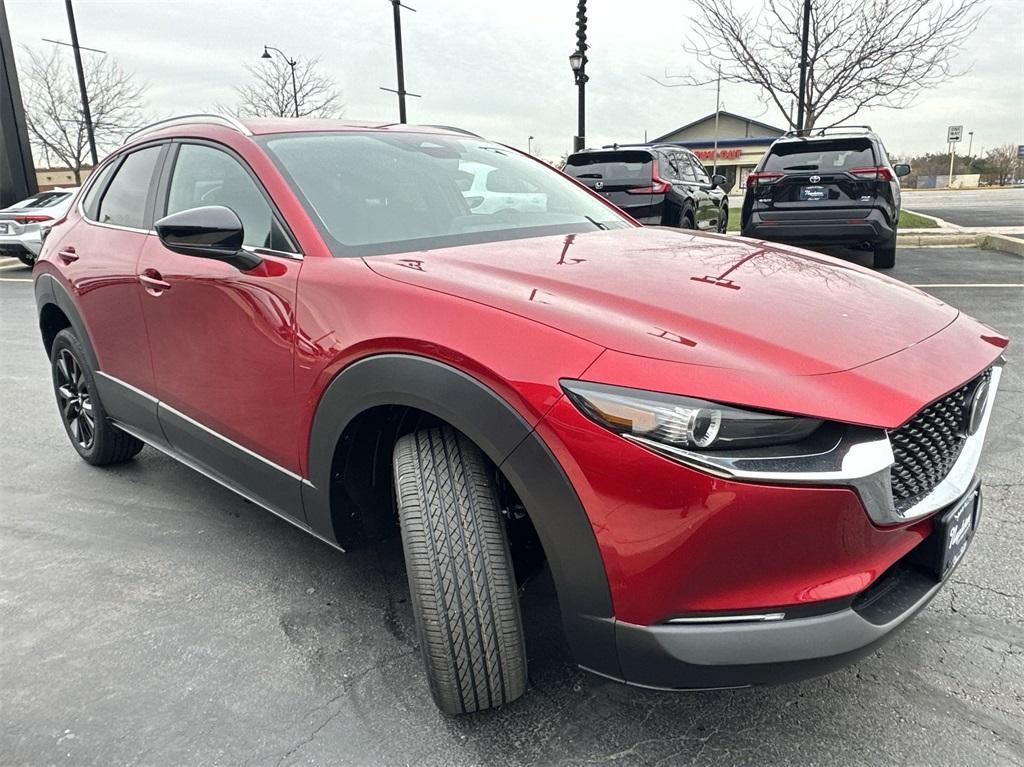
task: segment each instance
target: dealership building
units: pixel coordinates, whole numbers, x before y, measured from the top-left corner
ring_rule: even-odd
[[[717,172],[727,178],[726,188],[734,192],[745,187],[746,178],[763,156],[773,141],[784,134],[785,130],[758,121],[725,111],[718,111]],[[675,144],[692,150],[710,171],[715,163],[715,113],[706,116],[672,131],[649,142],[651,144]]]

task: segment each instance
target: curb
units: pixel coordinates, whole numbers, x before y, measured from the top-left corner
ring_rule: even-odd
[[[1024,257],[1024,239],[998,234],[981,234],[956,231],[952,232],[940,232],[927,234],[922,232],[905,233],[897,235],[897,247],[905,247],[952,246],[963,245],[1004,252],[1019,256]]]

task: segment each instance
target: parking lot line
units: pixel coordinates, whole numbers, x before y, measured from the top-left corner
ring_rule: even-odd
[[[0,277],[0,282],[32,282],[32,278],[4,278]]]
[[[1024,287],[1024,283],[937,283],[935,284],[911,284],[911,286],[921,288],[991,288]]]

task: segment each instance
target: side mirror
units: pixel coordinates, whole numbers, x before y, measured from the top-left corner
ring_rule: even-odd
[[[897,177],[902,177],[910,174],[912,170],[910,164],[896,164],[892,167]]]
[[[720,174],[713,175],[711,180],[713,187],[723,188],[727,180],[725,176]]]
[[[169,250],[186,255],[223,261],[243,271],[253,269],[263,261],[260,257],[242,249],[244,235],[242,223],[236,213],[227,207],[215,205],[189,209],[169,215],[157,221],[154,226],[162,244]]]

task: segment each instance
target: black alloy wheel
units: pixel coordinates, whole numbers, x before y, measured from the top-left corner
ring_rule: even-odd
[[[55,361],[55,385],[62,419],[71,438],[84,450],[91,451],[96,435],[96,422],[91,393],[81,365],[69,347],[58,350]]]

